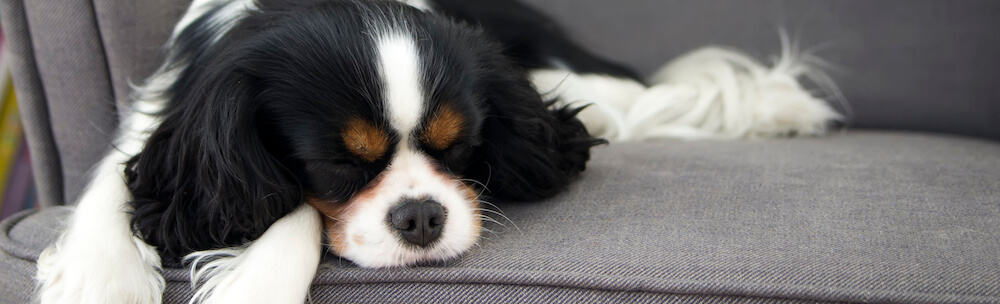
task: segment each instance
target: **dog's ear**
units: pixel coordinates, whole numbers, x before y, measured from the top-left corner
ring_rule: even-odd
[[[575,117],[581,108],[552,107],[550,102],[545,102],[529,81],[526,73],[516,68],[506,68],[499,65],[491,68],[495,73],[487,73],[483,82],[487,112],[482,128],[482,143],[468,175],[479,181],[489,183],[487,187],[491,195],[500,199],[526,201],[548,198],[559,192],[580,172],[584,170],[592,147],[606,142],[590,136],[582,123]]]
[[[194,251],[239,245],[257,238],[274,222],[297,207],[301,201],[301,187],[288,171],[263,144],[257,115],[262,103],[257,99],[260,91],[257,80],[241,69],[239,59],[220,55],[208,60],[192,63],[171,90],[171,103],[179,106],[169,107],[163,114],[163,122],[150,136],[143,151],[128,161],[126,172],[127,182],[133,196],[133,231],[164,253],[166,259]]]

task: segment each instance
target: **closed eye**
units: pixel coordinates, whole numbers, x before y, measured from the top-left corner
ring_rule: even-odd
[[[356,161],[340,159],[333,159],[329,160],[312,160],[306,161],[306,169],[308,192],[322,199],[338,201],[344,201],[369,183],[377,174],[377,170],[360,164]]]
[[[440,152],[435,156],[444,168],[445,170],[454,175],[459,175],[467,169],[470,165],[475,147],[462,143],[458,143]]]

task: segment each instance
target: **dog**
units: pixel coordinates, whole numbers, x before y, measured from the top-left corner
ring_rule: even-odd
[[[195,303],[303,303],[324,249],[362,267],[388,268],[455,259],[478,242],[489,200],[534,201],[555,196],[586,168],[591,148],[607,142],[593,134],[619,141],[654,138],[716,139],[822,134],[828,124],[842,116],[798,83],[799,75],[816,75],[787,42],[774,68],[767,68],[739,52],[715,48],[696,51],[669,64],[648,85],[631,69],[579,47],[552,19],[517,0],[193,0],[166,43],[166,61],[134,92],[132,110],[121,124],[112,150],[94,167],[93,176],[59,240],[42,252],[38,262],[38,300],[43,303],[161,303],[165,284],[160,267],[190,267]],[[833,83],[819,74],[820,85]]]
[[[575,44],[550,18],[518,1],[412,0],[195,0],[172,31],[164,64],[135,91],[133,110],[122,123],[113,148],[95,167],[91,181],[59,240],[43,252],[38,264],[39,300],[43,303],[160,303],[165,285],[160,267],[188,265],[198,286],[193,303],[303,303],[326,242],[328,251],[364,267],[396,267],[456,258],[476,243],[481,232],[483,199],[530,201],[551,197],[565,188],[585,167],[591,148],[605,142],[590,135],[576,115],[582,107],[553,104],[532,81],[531,71],[543,70],[596,75],[641,85],[638,74],[619,64],[597,56]]]

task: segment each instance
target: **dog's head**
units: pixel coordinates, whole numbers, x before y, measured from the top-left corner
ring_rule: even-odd
[[[329,250],[362,266],[383,267],[454,258],[475,244],[481,231],[480,194],[511,200],[532,200],[552,196],[585,166],[591,147],[601,141],[591,138],[570,109],[549,109],[529,82],[526,72],[502,55],[502,48],[476,29],[396,3],[377,1],[344,1],[291,9],[260,9],[242,19],[204,50],[194,55],[169,92],[173,101],[160,128],[153,133],[144,151],[130,163],[130,185],[135,196],[136,230],[152,244],[176,253],[242,242],[258,237],[269,224],[305,200],[324,214]]]

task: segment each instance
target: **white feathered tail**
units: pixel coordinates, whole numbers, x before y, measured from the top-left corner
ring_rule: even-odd
[[[800,53],[782,34],[782,52],[773,66],[769,67],[738,51],[716,47],[708,47],[696,50],[672,61],[653,76],[648,87],[630,80],[598,75],[580,75],[557,70],[535,71],[532,76],[537,88],[548,98],[558,98],[562,104],[584,105],[591,104],[579,116],[592,134],[613,141],[631,141],[662,138],[697,139],[725,139],[823,134],[832,122],[841,119],[842,115],[833,109],[828,101],[804,88],[799,80],[805,78],[812,80],[832,100],[842,100],[836,87],[830,79],[816,67],[823,63],[816,58]]]

